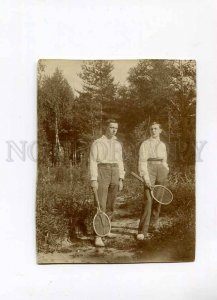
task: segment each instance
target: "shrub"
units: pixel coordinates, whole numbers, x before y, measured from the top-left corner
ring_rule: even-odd
[[[93,199],[88,180],[83,171],[78,168],[71,170],[70,172],[65,168],[61,170],[61,181],[58,175],[59,171],[59,168],[52,168],[48,174],[45,174],[46,170],[41,171],[38,180],[36,215],[37,237],[37,245],[38,251],[49,251],[58,250],[61,246],[62,241],[67,238],[76,238],[76,224],[85,227],[86,232],[91,233],[91,225],[90,218],[94,211],[93,204]],[[69,176],[71,171],[71,176]]]
[[[75,239],[81,231],[86,234],[93,234],[92,221],[95,210],[93,203],[93,196],[89,186],[89,182],[86,165],[71,168],[61,167],[55,167],[48,169],[40,167],[38,176],[36,221],[37,229],[37,251],[50,252],[61,249],[62,243],[65,239]],[[172,170],[169,176],[169,187],[172,191],[174,195],[174,200],[168,207],[162,207],[162,213],[166,213],[173,220],[171,228],[162,228],[159,234],[156,238],[177,239],[184,238],[192,244],[194,240],[195,226],[195,207],[194,174],[194,168],[191,167],[181,170],[177,168]],[[122,193],[125,198],[125,202],[131,216],[136,217],[140,216],[143,194],[143,185],[127,172],[124,184],[124,189]]]

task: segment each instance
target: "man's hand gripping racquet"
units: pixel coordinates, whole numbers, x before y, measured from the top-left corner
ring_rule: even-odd
[[[173,195],[171,191],[169,189],[162,185],[156,185],[150,188],[151,197],[152,195],[153,199],[160,203],[164,205],[167,205],[171,203],[173,199]],[[144,180],[140,176],[133,172],[131,172],[131,176],[132,175],[139,180],[144,183]]]

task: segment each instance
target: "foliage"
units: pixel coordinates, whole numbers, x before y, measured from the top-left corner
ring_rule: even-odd
[[[174,74],[173,75],[169,90],[170,98],[170,106],[168,112],[169,116],[168,123],[168,128],[170,132],[171,139],[179,141],[179,159],[184,165],[188,162],[193,164],[195,160],[195,139],[196,133],[195,129],[196,117],[196,66],[195,61],[173,61],[171,62],[173,69]]]
[[[129,87],[131,98],[137,108],[139,115],[139,120],[143,121],[146,119],[151,118],[152,122],[155,119],[164,123],[167,118],[168,99],[168,95],[167,88],[171,79],[171,71],[166,60],[141,60],[136,67],[130,69],[128,79],[129,83]]]
[[[194,167],[187,167],[184,169],[179,169],[177,168],[173,169],[169,176],[169,183],[168,187],[172,190],[174,198],[173,202],[167,206],[161,206],[161,217],[165,217],[169,221],[163,224],[158,231],[155,231],[150,242],[156,247],[162,247],[165,243],[168,244],[168,250],[172,245],[178,245],[177,254],[177,258],[173,257],[174,261],[181,260],[190,260],[194,258],[195,232],[195,174]],[[129,207],[129,213],[131,213],[131,218],[135,217],[139,218],[140,217],[143,200],[143,187],[140,182],[136,180],[132,180],[131,175],[127,176],[125,182],[125,198],[127,202],[127,207]],[[134,247],[139,246],[134,244]],[[179,256],[184,255],[184,258]]]
[[[84,227],[86,233],[92,233],[91,218],[94,212],[93,203],[93,197],[89,186],[85,169],[78,168],[70,170],[64,167],[61,173],[61,178],[59,173],[60,171],[60,167],[55,167],[48,171],[44,168],[40,169],[37,194],[36,224],[37,226],[37,245],[38,251],[46,251],[51,252],[60,248],[61,248],[62,242],[66,239],[71,239],[76,237],[76,229],[78,225]]]
[[[57,140],[59,140],[59,134],[61,140],[72,138],[75,132],[73,124],[74,118],[73,120],[74,97],[72,90],[69,84],[63,75],[61,71],[57,68],[52,76],[44,76],[38,88],[38,121],[39,135],[43,134],[43,140],[41,140],[41,136],[39,136],[39,164],[42,158],[43,145],[46,144],[47,156],[47,160],[51,150],[54,157],[54,151],[56,144]]]
[[[59,171],[59,167],[55,167],[48,171],[46,168],[40,169],[40,172],[37,195],[37,245],[38,251],[49,252],[62,250],[63,241],[76,239],[80,234],[93,235],[92,224],[92,219],[95,212],[93,205],[93,196],[89,187],[88,176],[86,172],[86,166],[81,167],[77,167],[70,170],[64,167],[62,171],[62,178],[58,175]],[[168,207],[162,207],[162,215],[166,214],[169,217],[173,219],[173,223],[171,227],[162,228],[159,233],[155,234],[154,239],[158,240],[167,239],[189,241],[189,245],[194,241],[195,227],[195,214],[194,169],[189,167],[184,170],[175,169],[171,173],[169,179],[169,187],[172,191],[174,195],[174,200]],[[124,194],[125,202],[129,210],[129,215],[133,218],[139,218],[141,211],[143,196],[143,187],[141,183],[134,179],[127,171],[124,187]]]
[[[91,95],[92,99],[103,102],[113,100],[110,98],[114,98],[115,88],[114,83],[114,79],[111,73],[113,70],[113,66],[111,62],[109,61],[105,61],[100,60],[96,61],[88,61],[84,62],[82,66],[81,65],[82,71],[79,75],[83,81],[83,92],[88,94]]]
[[[102,133],[102,121],[108,117],[108,113],[110,115],[115,96],[116,87],[114,83],[114,78],[111,73],[113,70],[113,66],[110,61],[95,60],[91,61],[85,61],[81,67],[82,71],[78,74],[83,81],[83,86],[82,84],[83,91],[79,93],[83,100],[88,99],[89,103],[89,118],[86,119],[90,122],[90,126],[92,130],[92,134],[95,135],[96,126],[100,126],[100,133]],[[83,96],[86,95],[86,97]],[[84,103],[87,104],[87,102]]]
[[[114,68],[111,61],[84,61],[79,75],[82,80],[82,91],[78,91],[78,96],[74,96],[72,89],[60,70],[56,69],[52,76],[45,76],[46,67],[40,60],[38,68],[38,106],[39,150],[39,162],[41,159],[43,144],[47,145],[47,158],[49,153],[54,157],[57,134],[64,149],[64,162],[68,161],[73,151],[81,151],[86,158],[91,142],[102,134],[102,124],[104,119],[114,117],[120,122],[118,134],[125,147],[132,147],[140,140],[147,137],[149,124],[153,121],[159,121],[165,130],[164,142],[176,144],[176,159],[184,165],[193,164],[195,157],[195,111],[196,107],[195,94],[196,75],[195,70],[195,61],[161,60],[142,60],[134,67],[130,69],[126,85],[115,84],[112,73]]]
[[[114,68],[111,61],[94,61],[84,61],[79,75],[82,80],[82,90],[75,96],[62,71],[57,68],[52,76],[46,76],[46,67],[41,60],[38,65],[38,163],[37,218],[37,243],[39,251],[51,251],[58,250],[63,240],[76,237],[76,227],[82,227],[85,232],[91,232],[90,218],[93,212],[93,203],[88,178],[88,162],[89,148],[93,140],[99,137],[102,133],[102,122],[108,118],[116,118],[119,123],[118,136],[123,144],[123,155],[125,168],[127,172],[124,191],[126,199],[132,202],[132,211],[137,211],[139,207],[133,207],[133,199],[142,197],[141,185],[133,182],[129,175],[130,170],[137,170],[138,150],[141,142],[148,137],[150,121],[159,121],[165,130],[162,137],[165,143],[169,145],[170,153],[175,153],[172,164],[170,179],[170,186],[177,200],[169,207],[168,212],[179,220],[173,230],[180,231],[185,234],[194,228],[194,171],[189,166],[194,164],[195,154],[195,125],[196,95],[195,88],[196,82],[195,65],[194,61],[145,60],[139,61],[137,65],[129,70],[126,85],[116,84],[112,73]],[[169,163],[171,167],[172,156],[169,153]]]
[[[40,90],[39,88],[38,109],[39,121],[42,122],[46,131],[54,131],[55,125],[55,118],[57,118],[58,124],[61,124],[64,129],[68,125],[72,126],[73,119],[69,116],[72,110],[74,97],[72,90],[68,82],[63,76],[62,72],[57,68],[52,76],[45,76],[42,84]],[[69,119],[71,124],[67,124],[69,121]]]

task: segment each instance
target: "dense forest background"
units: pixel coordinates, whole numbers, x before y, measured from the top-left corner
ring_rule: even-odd
[[[77,237],[77,228],[82,227],[85,234],[91,234],[91,215],[94,211],[93,206],[93,198],[90,187],[88,172],[88,163],[89,149],[92,141],[101,136],[104,119],[113,118],[119,122],[118,138],[123,143],[123,156],[126,173],[125,187],[122,196],[129,200],[130,210],[134,217],[140,214],[138,203],[142,198],[142,191],[138,183],[130,178],[129,171],[137,171],[138,152],[140,143],[149,136],[149,124],[154,121],[161,123],[164,130],[161,137],[167,146],[170,171],[170,187],[174,193],[174,197],[179,200],[170,209],[172,216],[176,215],[179,222],[177,226],[185,236],[190,236],[190,245],[194,244],[194,184],[195,144],[196,106],[196,62],[189,60],[141,60],[133,67],[129,68],[125,84],[116,82],[112,72],[114,68],[113,62],[100,60],[92,61],[83,61],[79,75],[82,83],[81,89],[74,91],[64,76],[63,70],[57,68],[52,75],[46,75],[46,61],[41,60],[38,64],[38,172],[37,199],[37,241],[38,251],[53,251],[61,248],[62,241],[66,239],[72,239]]]
[[[50,76],[45,75],[46,66],[41,60],[38,65],[38,120],[39,164],[53,166],[58,163],[75,165],[87,159],[90,143],[101,135],[103,121],[109,118],[114,118],[120,123],[118,135],[124,146],[125,160],[131,152],[137,151],[138,144],[149,135],[149,124],[153,121],[160,122],[164,129],[163,140],[167,143],[169,154],[169,162],[174,162],[184,165],[193,164],[195,159],[195,125],[196,91],[195,61],[159,60],[142,60],[134,67],[129,69],[126,85],[116,83],[112,74],[113,66],[112,61],[84,61],[79,76],[82,80],[82,90],[74,93],[70,85],[64,76],[63,71],[58,69]]]

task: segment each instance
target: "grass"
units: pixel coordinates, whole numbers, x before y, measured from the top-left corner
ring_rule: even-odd
[[[38,174],[37,197],[36,223],[37,231],[37,247],[38,251],[52,252],[59,249],[63,240],[68,238],[72,238],[76,237],[76,228],[79,223],[85,228],[88,233],[91,229],[90,222],[91,216],[93,213],[93,200],[87,176],[82,168],[70,169],[63,167],[59,167],[48,170],[45,168],[40,169]]]
[[[93,198],[89,183],[88,175],[86,166],[79,166],[75,168],[68,168],[63,166],[50,168],[40,167],[38,174],[37,199],[37,212],[36,216],[37,236],[37,248],[38,252],[46,252],[61,251],[62,243],[66,239],[74,240],[81,231],[86,235],[93,235],[92,224],[92,220],[95,210],[93,204]],[[173,192],[174,196],[174,200],[168,207],[162,207],[162,215],[166,214],[174,220],[171,226],[167,228],[162,228],[159,233],[154,236],[156,242],[164,240],[169,240],[178,241],[184,240],[186,245],[188,243],[190,248],[194,247],[195,221],[195,205],[194,182],[194,169],[190,167],[180,170],[177,168],[169,175],[169,187]],[[129,212],[129,216],[139,217],[140,213],[143,194],[143,188],[140,182],[134,179],[131,175],[127,174],[123,194],[126,200],[125,204]]]

